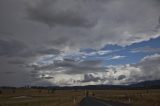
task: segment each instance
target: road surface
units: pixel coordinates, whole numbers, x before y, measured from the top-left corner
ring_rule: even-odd
[[[111,102],[107,101],[109,102],[101,100],[93,98],[94,97],[86,97],[80,102],[80,106],[131,106],[126,104],[115,102]]]

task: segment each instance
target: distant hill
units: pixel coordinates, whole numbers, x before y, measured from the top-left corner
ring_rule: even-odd
[[[93,90],[100,89],[98,90],[109,89],[144,89],[148,88],[153,89],[160,89],[160,80],[154,80],[150,81],[145,81],[141,82],[128,85],[92,85],[84,86],[80,86],[66,87],[68,86],[64,87],[59,87],[61,88],[57,87],[60,89],[88,89]]]
[[[129,85],[129,87],[133,88],[137,88],[135,87],[140,88],[160,88],[160,80],[152,80],[150,81],[145,81],[133,84]]]
[[[67,90],[68,88],[68,90],[72,89],[79,90],[77,89],[86,90],[98,90],[113,89],[149,89],[147,88],[154,89],[160,89],[160,80],[154,80],[150,81],[145,81],[133,84],[127,85],[94,85],[80,86],[67,86],[61,87],[55,86],[57,87],[53,86],[55,87],[52,86],[48,88],[53,88],[63,90]]]
[[[30,88],[43,89],[48,89],[63,90],[100,90],[113,89],[111,90],[116,89],[160,89],[160,80],[153,80],[151,81],[145,81],[141,82],[128,85],[95,85],[79,86],[62,86],[64,87],[56,86],[50,86],[46,87],[40,86],[33,86]],[[13,87],[0,87],[1,88],[11,89],[12,88],[13,90]]]

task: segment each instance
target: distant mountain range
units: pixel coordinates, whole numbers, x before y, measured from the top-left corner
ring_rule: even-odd
[[[50,88],[61,89],[66,89],[64,90],[69,89],[76,89],[74,90],[78,89],[76,90],[81,89],[95,90],[99,90],[112,89],[160,89],[160,80],[154,80],[150,81],[145,81],[141,82],[128,85],[94,85],[80,86],[72,86],[58,87],[52,87]]]
[[[153,80],[151,81],[145,81],[133,84],[129,85],[129,87],[133,87],[144,88],[144,87],[147,88],[145,87],[150,88],[160,88],[160,80]]]
[[[67,89],[68,88],[83,89],[94,89],[92,90],[97,89],[103,89],[101,90],[106,89],[160,89],[160,80],[154,80],[150,81],[145,81],[141,82],[128,85],[94,85],[82,86],[68,87],[61,87]]]
[[[62,86],[64,87],[56,86],[49,86],[45,87],[39,86],[33,86],[30,88],[39,88],[44,89],[42,88],[46,89],[45,88],[49,89],[62,90],[72,90],[70,89],[75,90],[98,90],[113,89],[160,89],[160,80],[154,80],[150,81],[145,81],[141,82],[128,85],[95,85],[79,86]],[[16,88],[14,87],[0,87],[1,88]]]

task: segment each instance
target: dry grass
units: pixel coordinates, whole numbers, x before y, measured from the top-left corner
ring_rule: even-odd
[[[83,91],[66,90],[59,90],[52,92],[48,92],[48,90],[44,90],[30,89],[17,89],[14,94],[12,91],[13,90],[3,90],[1,95],[0,93],[0,106],[78,106],[78,105],[80,101],[83,97],[84,96],[82,92]]]
[[[48,92],[48,90],[29,89],[16,89],[15,93],[11,90],[2,90],[2,94],[0,94],[0,106],[77,106],[84,96],[84,91],[82,90],[76,90],[78,91],[70,90],[57,90],[54,92]],[[149,92],[146,92],[146,90],[92,90],[90,91],[89,92],[91,96],[94,91],[94,93],[96,98],[98,98],[104,100],[115,101],[132,104],[134,106],[160,106],[160,90],[149,90]],[[23,98],[16,98],[18,97],[22,97]],[[26,96],[24,98],[21,96]]]
[[[160,90],[148,90],[150,91],[142,90],[97,90],[95,91],[94,91],[96,95],[96,97],[104,100],[115,101],[121,102],[125,103],[130,104],[133,106],[160,106]]]

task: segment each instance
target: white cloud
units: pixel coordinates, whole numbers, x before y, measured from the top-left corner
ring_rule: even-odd
[[[53,55],[48,55],[41,57],[39,61],[35,62],[31,67],[33,67],[36,71],[37,69],[38,76],[42,78],[48,79],[51,84],[52,82],[57,85],[77,85],[98,84],[130,84],[130,83],[142,81],[147,80],[152,80],[159,79],[160,77],[159,73],[160,71],[160,55],[158,54],[150,55],[143,58],[142,58],[140,62],[135,64],[129,64],[123,65],[111,66],[103,67],[101,63],[101,61],[96,60],[89,60],[91,61],[86,60],[82,60],[76,61],[76,60],[63,57],[68,55],[61,55],[57,56]],[[125,58],[125,56],[123,56],[118,55],[110,58],[108,60],[113,59],[111,60]]]
[[[142,81],[149,80],[153,80],[160,79],[160,75],[157,73],[160,73],[160,56],[159,54],[155,54],[153,55],[144,57],[139,63],[133,65],[127,64],[126,65],[110,66],[107,69],[106,67],[106,71],[100,72],[84,72],[80,74],[64,74],[63,72],[59,74],[54,75],[54,79],[50,80],[49,80],[51,84],[53,81],[54,85],[55,83],[58,85],[80,85],[97,84],[128,84]]]
[[[156,65],[158,63],[159,65],[160,63],[157,62],[159,62],[160,56],[159,54],[153,54],[155,55],[146,56],[141,60],[141,64],[142,63],[153,61],[156,61]]]
[[[153,80],[160,79],[160,75],[158,74],[160,71],[160,56],[159,54],[155,54],[153,55],[147,56],[142,59],[139,63],[132,65],[133,64],[129,65],[128,63],[128,65],[112,66],[108,67],[108,70],[110,74],[108,75],[110,75],[117,79],[119,75],[124,75],[126,76],[122,82],[120,81],[114,81],[112,82],[121,83],[127,83],[125,84],[129,83],[142,81],[149,80]],[[114,74],[111,72],[115,72]]]
[[[126,57],[127,56],[122,56],[116,55],[118,56],[114,56],[109,59],[115,60],[113,59],[121,59]]]
[[[114,52],[111,50],[101,50],[97,52],[97,54],[102,55],[108,54]]]
[[[145,46],[147,47],[142,47],[133,49],[129,52],[136,53],[140,53],[138,52],[147,53],[160,53],[160,48],[153,48],[149,46]]]

